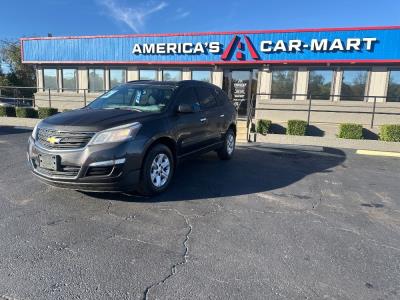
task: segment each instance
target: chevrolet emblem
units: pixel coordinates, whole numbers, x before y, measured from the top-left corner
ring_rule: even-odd
[[[51,144],[59,144],[61,140],[61,138],[57,138],[57,137],[52,136],[48,138],[47,137],[47,142],[49,142]]]

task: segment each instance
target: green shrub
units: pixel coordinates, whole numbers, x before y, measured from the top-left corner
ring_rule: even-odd
[[[264,135],[268,133],[270,129],[272,123],[271,120],[267,120],[261,119],[257,121],[257,129],[256,127],[257,133],[264,134]]]
[[[0,116],[15,117],[16,115],[15,107],[1,106],[0,107]]]
[[[56,108],[45,107],[41,107],[39,108],[38,109],[38,116],[40,119],[44,119],[58,113],[58,109]]]
[[[363,128],[361,124],[345,123],[344,124],[340,124],[339,128],[339,132],[338,136],[339,138],[350,139],[363,139]]]
[[[37,112],[34,108],[28,107],[17,107],[16,110],[16,116],[20,118],[37,118]]]
[[[287,135],[305,136],[306,135],[307,127],[307,122],[302,120],[290,120],[288,121],[287,132],[286,130]]]
[[[62,112],[66,112],[71,111],[74,109],[63,109]]]
[[[391,142],[400,142],[400,124],[393,125],[389,125],[385,124],[387,125],[382,125],[380,128],[380,132],[379,137],[380,135],[380,140]]]

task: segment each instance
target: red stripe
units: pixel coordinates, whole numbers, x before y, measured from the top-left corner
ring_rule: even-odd
[[[123,64],[130,65],[226,65],[233,64],[231,65],[240,64],[254,65],[265,64],[328,64],[326,63],[335,64],[377,64],[400,63],[400,59],[395,60],[385,59],[380,60],[378,59],[372,60],[368,59],[364,60],[353,60],[349,59],[347,60],[279,60],[235,61],[202,61],[196,62],[178,61],[174,62],[168,61],[169,62],[151,61],[22,61],[23,63],[40,64],[75,64],[80,65],[85,64],[94,65],[98,64],[119,65]]]
[[[97,35],[75,36],[46,37],[40,37],[22,38],[19,40],[47,40],[68,39],[103,38],[115,38],[138,37],[156,37],[179,36],[191,36],[214,35],[227,35],[232,34],[236,35],[241,34],[251,34],[270,33],[311,32],[320,32],[343,31],[348,31],[371,30],[393,30],[400,29],[399,25],[394,26],[381,26],[359,27],[351,27],[323,28],[294,29],[270,30],[260,30],[238,31],[216,32],[200,32],[178,33],[168,33],[146,34],[131,34],[109,35]]]
[[[238,38],[237,34],[236,36],[234,36],[225,50],[221,56],[222,61],[227,59],[229,55],[232,50],[234,44],[237,40]]]
[[[247,36],[244,36],[246,43],[252,58],[257,60],[261,59],[260,58],[258,54],[254,48],[251,42]]]

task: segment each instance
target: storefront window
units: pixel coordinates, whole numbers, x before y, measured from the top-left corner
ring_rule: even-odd
[[[366,89],[368,74],[368,70],[344,70],[343,73],[341,89],[341,100],[350,101],[363,101],[364,99]]]
[[[280,99],[292,99],[293,95],[294,83],[295,71],[293,70],[275,70],[272,71],[272,75],[271,98]]]
[[[389,79],[387,95],[387,101],[390,102],[400,102],[400,70],[391,70],[389,75]]]
[[[326,100],[330,99],[332,83],[333,74],[333,70],[313,70],[309,72],[308,91],[308,97],[313,99]]]
[[[43,70],[44,88],[46,89],[58,90],[57,75],[57,69],[45,69]]]
[[[157,80],[157,70],[140,70],[139,73],[139,79],[142,80]]]
[[[89,91],[92,92],[99,92],[104,91],[104,70],[102,69],[89,69]]]
[[[124,69],[110,69],[110,88],[112,88],[118,85],[122,84],[126,82],[126,70]]]
[[[182,77],[181,71],[179,70],[163,70],[162,73],[162,80],[165,81],[180,81]]]
[[[63,91],[76,91],[77,87],[77,70],[75,69],[62,69],[62,77]]]
[[[211,71],[207,70],[196,70],[192,71],[192,80],[195,80],[209,82],[211,83]]]

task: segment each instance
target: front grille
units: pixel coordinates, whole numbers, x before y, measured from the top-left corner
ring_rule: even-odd
[[[78,174],[80,170],[80,167],[70,166],[61,166],[60,170],[55,171],[42,168],[38,166],[36,166],[36,171],[41,174],[45,176],[51,177],[55,177],[72,178],[77,177]]]
[[[61,131],[45,128],[40,128],[37,135],[38,141],[43,147],[50,149],[77,149],[85,147],[94,135],[94,132],[81,132]],[[52,143],[49,141],[49,137],[56,143]]]

